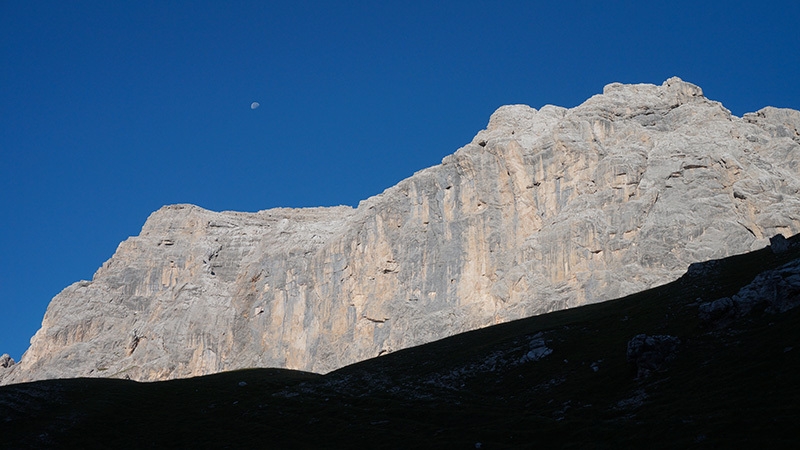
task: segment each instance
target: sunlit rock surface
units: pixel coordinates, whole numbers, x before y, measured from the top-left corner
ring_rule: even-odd
[[[40,328],[20,362],[0,372],[3,384],[46,378],[89,376],[157,380],[205,374],[247,367],[279,367],[324,372],[367,358],[504,321],[623,296],[672,280],[686,271],[690,263],[736,254],[765,246],[774,234],[794,235],[800,231],[800,111],[769,108],[738,118],[717,102],[706,99],[699,87],[673,77],[660,86],[612,84],[576,108],[503,106],[493,114],[486,129],[437,166],[425,169],[354,208],[273,209],[255,213],[213,212],[191,205],[167,205],[149,216],[140,235],[125,240],[91,280],[70,285],[51,301]]]

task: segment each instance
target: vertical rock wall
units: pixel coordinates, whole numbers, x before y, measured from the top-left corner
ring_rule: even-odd
[[[273,209],[256,213],[213,212],[189,205],[166,206],[150,216],[140,235],[126,240],[90,281],[76,282],[54,298],[23,361],[0,373],[3,383],[55,377],[106,376],[153,380],[199,375],[245,367],[280,367],[325,372],[360,360],[468,330],[531,315],[619,297],[677,278],[691,263],[748,251],[765,245],[773,234],[793,235],[800,230],[800,111],[767,108],[738,119],[720,104],[704,98],[700,88],[673,77],[660,86],[612,84],[577,108],[506,106],[498,109],[475,139],[436,166],[423,170],[354,208]]]

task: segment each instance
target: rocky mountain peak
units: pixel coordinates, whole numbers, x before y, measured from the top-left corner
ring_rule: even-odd
[[[765,247],[774,234],[792,235],[800,232],[800,111],[770,108],[736,118],[719,103],[704,98],[701,88],[673,77],[659,86],[611,84],[576,108],[501,106],[474,139],[436,166],[422,170],[354,208],[271,209],[254,213],[214,212],[190,205],[169,205],[150,215],[139,236],[128,238],[90,280],[72,284],[54,298],[30,347],[19,363],[0,373],[3,383],[55,377],[96,376],[154,380],[189,376],[247,367],[281,367],[326,372],[346,364],[495,323],[627,295],[677,278],[693,263]]]

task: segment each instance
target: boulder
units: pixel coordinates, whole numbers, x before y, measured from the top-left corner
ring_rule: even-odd
[[[636,373],[636,378],[645,378],[656,372],[661,372],[665,370],[670,362],[675,359],[681,340],[674,336],[666,335],[655,335],[651,336],[644,334],[638,334],[627,343],[627,359],[634,366]]]

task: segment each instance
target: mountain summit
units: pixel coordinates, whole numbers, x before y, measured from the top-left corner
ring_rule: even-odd
[[[769,107],[738,118],[717,102],[704,98],[701,88],[673,77],[660,86],[611,84],[576,108],[501,106],[473,140],[437,165],[421,171],[354,208],[271,209],[255,213],[213,212],[191,205],[168,205],[150,215],[139,236],[128,238],[90,280],[74,283],[55,297],[21,362],[0,370],[1,384],[62,377],[109,377],[158,381],[250,367],[277,367],[325,372],[368,358],[500,322],[620,297],[677,279],[693,263],[763,248],[775,234],[793,235],[800,232],[800,112]]]

